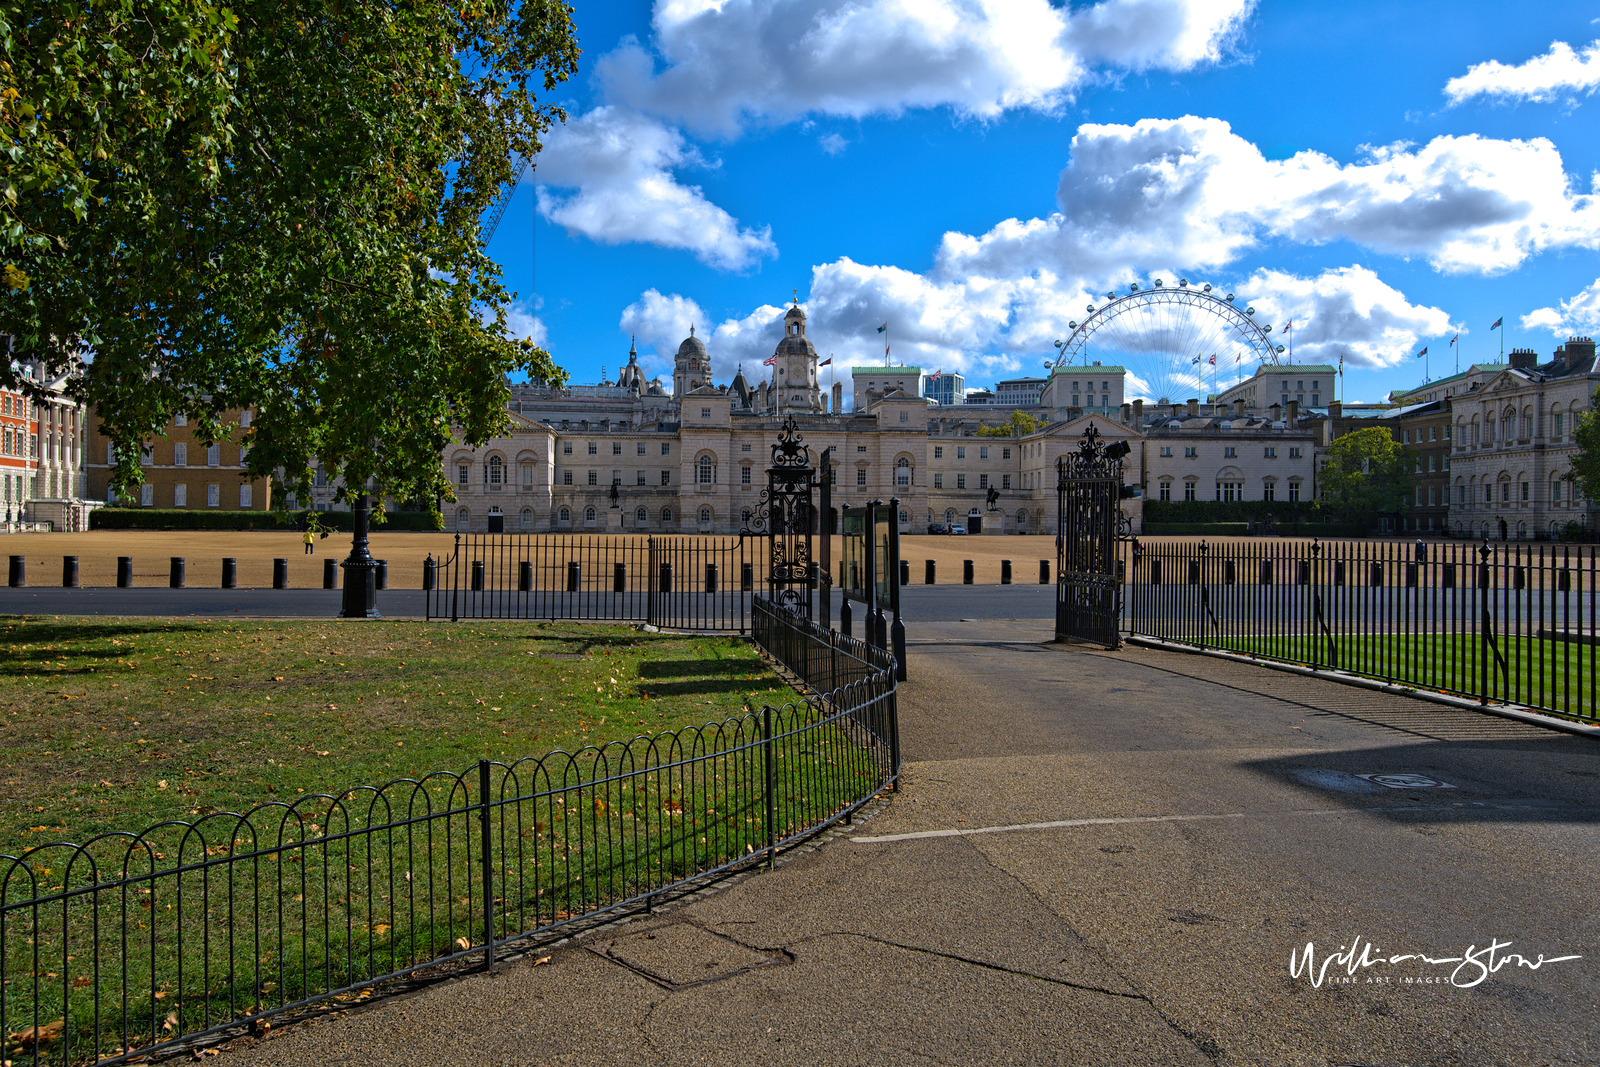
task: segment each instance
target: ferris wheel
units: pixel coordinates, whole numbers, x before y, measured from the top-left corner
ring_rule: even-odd
[[[1272,342],[1272,325],[1257,323],[1255,307],[1238,307],[1234,294],[1218,295],[1209,283],[1192,287],[1185,278],[1172,287],[1157,278],[1150,289],[1133,284],[1126,294],[1108,293],[1105,304],[1089,304],[1085,321],[1068,323],[1073,332],[1067,340],[1054,342],[1060,353],[1054,361],[1046,361],[1051,370],[1097,362],[1126,368],[1125,399],[1140,397],[1151,401],[1201,395],[1216,381],[1225,385],[1252,373],[1261,365],[1277,365],[1285,347]]]

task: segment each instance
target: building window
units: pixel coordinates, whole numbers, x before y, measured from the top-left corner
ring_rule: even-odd
[[[1008,447],[1002,449],[1002,459],[1009,460],[1011,457],[1011,449]]]
[[[956,488],[963,491],[966,487],[966,477],[964,473],[957,473],[957,483]]]
[[[622,481],[621,470],[613,470],[612,472],[610,484],[614,486],[620,485]]]
[[[1185,458],[1197,458],[1197,447],[1193,446],[1185,446]]]
[[[572,455],[572,442],[563,442],[562,451],[564,455]]]
[[[524,487],[531,487],[533,483],[534,464],[530,462],[523,462],[520,466],[522,476],[521,480]]]
[[[984,473],[979,475],[979,489],[988,489],[988,474]]]
[[[936,446],[934,448],[934,458],[939,459],[943,457],[943,450],[942,446]]]
[[[1288,501],[1291,503],[1296,503],[1300,501],[1300,483],[1297,481],[1290,481],[1288,489]]]
[[[585,508],[584,513],[584,522],[587,524],[596,522],[597,514],[595,507],[590,506]]]
[[[1275,483],[1270,480],[1263,480],[1262,499],[1265,501],[1271,501],[1275,500]]]
[[[710,418],[711,414],[711,409],[707,407],[703,407],[701,410],[701,416],[704,420]]]
[[[1161,446],[1159,450],[1159,455],[1162,457],[1172,457],[1172,446]]]
[[[1313,392],[1311,402],[1313,407],[1320,406],[1320,399],[1319,394]]]
[[[1289,450],[1289,458],[1294,459],[1301,458],[1302,454],[1301,449],[1296,447],[1291,447]]]
[[[669,506],[668,508],[663,508],[661,518],[662,524],[670,524],[673,519],[673,514],[672,510]]]
[[[1428,502],[1428,506],[1437,506],[1438,500],[1438,489],[1437,485],[1429,485],[1427,490]]]
[[[643,507],[636,508],[635,516],[636,524],[645,524],[648,520],[648,514],[647,509]]]
[[[663,486],[670,486],[671,482],[671,474],[670,470],[663,470],[661,473],[661,480],[660,484]]]
[[[459,509],[456,514],[457,529],[464,530],[469,527],[470,519],[470,513],[468,509],[463,507]]]
[[[173,503],[175,508],[183,508],[187,506],[187,488],[186,484],[178,484],[174,486],[174,501]]]
[[[240,412],[239,424],[241,428],[247,428],[251,426],[252,422],[252,412],[247,409]]]
[[[899,421],[904,422],[909,422],[909,413],[902,409],[899,414]]]
[[[865,445],[856,445],[856,453],[866,453],[868,450]]]
[[[958,446],[956,458],[959,460],[965,459],[965,446]]]
[[[1184,499],[1187,501],[1193,501],[1197,499],[1196,488],[1196,483],[1192,481],[1186,481],[1184,489]]]
[[[153,506],[153,485],[146,483],[140,487],[140,506],[149,507]]]
[[[985,460],[989,458],[988,454],[989,450],[987,446],[982,446],[980,449],[980,458]]]
[[[867,472],[866,468],[857,468],[857,486],[863,487],[867,485]]]
[[[699,522],[702,524],[709,524],[712,520],[712,514],[709,508],[701,508],[699,514]]]
[[[1264,449],[1264,458],[1271,459],[1276,457],[1276,451],[1274,446],[1266,446]]]
[[[220,486],[214,482],[207,485],[206,500],[207,507],[220,507]]]
[[[747,486],[751,484],[751,467],[747,464],[740,467],[740,484]]]
[[[596,486],[598,483],[598,476],[596,471],[591,470],[587,472],[587,484],[590,486]]]
[[[207,447],[207,465],[211,467],[216,467],[220,465],[220,444],[213,443]]]
[[[597,442],[587,442],[587,451],[589,455],[597,455]]]
[[[1562,496],[1561,489],[1562,482],[1558,479],[1554,479],[1551,484],[1551,497],[1552,503],[1560,504]]]
[[[671,442],[663,442],[661,445],[661,455],[668,456],[671,454]]]
[[[1011,489],[1011,474],[1002,474],[1002,484],[1001,488],[1007,490]]]
[[[183,442],[174,443],[174,466],[187,466],[187,444]]]
[[[935,473],[933,476],[933,487],[937,489],[943,489],[942,480],[942,473]]]
[[[1163,481],[1159,483],[1158,494],[1159,501],[1168,502],[1171,500],[1171,493],[1172,483],[1169,481]]]
[[[239,507],[242,509],[250,509],[253,505],[253,487],[249,484],[240,485],[239,496]]]
[[[493,486],[499,486],[503,484],[503,472],[501,459],[497,456],[490,456],[487,468],[487,479],[489,484]]]
[[[647,485],[646,472],[641,469],[636,472],[636,484],[639,486],[643,486]]]
[[[1527,503],[1530,499],[1530,489],[1531,483],[1527,481],[1520,482],[1521,496],[1521,500]]]
[[[573,472],[570,470],[565,470],[562,475],[562,484],[568,486],[573,485]]]
[[[711,457],[707,456],[702,456],[698,462],[698,483],[705,485],[712,484],[714,471]]]
[[[910,484],[910,467],[909,460],[902,456],[898,461],[896,469],[896,484],[900,487],[908,487]]]
[[[173,425],[177,427],[183,427],[187,425],[186,415],[180,414],[174,416]]]

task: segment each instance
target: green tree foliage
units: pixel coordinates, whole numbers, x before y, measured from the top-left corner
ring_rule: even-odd
[[[1334,510],[1345,520],[1367,522],[1375,515],[1402,512],[1408,507],[1412,494],[1412,482],[1407,458],[1402,447],[1384,427],[1369,427],[1337,437],[1327,450],[1319,477],[1324,496],[1323,503]]]
[[[0,332],[14,337],[14,356],[68,375],[71,395],[91,404],[121,458],[111,480],[122,490],[139,483],[138,447],[184,412],[201,437],[221,437],[229,409],[256,409],[248,435],[250,476],[284,471],[289,490],[308,491],[310,459],[394,498],[434,500],[449,493],[438,458],[453,428],[479,442],[503,428],[508,374],[562,379],[544,351],[509,336],[505,314],[511,300],[481,242],[479,218],[562,111],[539,101],[577,68],[571,9],[558,0],[362,4],[348,0],[243,0],[225,7],[213,0],[0,0],[0,261]]]
[[[1600,499],[1600,417],[1597,417],[1595,405],[1600,405],[1600,390],[1591,397],[1591,407],[1580,414],[1573,432],[1573,438],[1578,447],[1576,452],[1569,459],[1569,477],[1584,497],[1591,501]]]
[[[1035,432],[1038,428],[1038,422],[1031,416],[1020,410],[1014,410],[1007,421],[997,426],[981,425],[976,432],[976,436],[991,437],[1018,437]]]

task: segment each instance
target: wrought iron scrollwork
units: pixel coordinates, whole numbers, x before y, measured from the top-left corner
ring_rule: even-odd
[[[1058,459],[1058,551],[1057,638],[1091,641],[1117,648],[1123,578],[1117,546],[1118,538],[1131,536],[1131,521],[1122,514],[1119,500],[1127,445],[1120,440],[1105,444],[1096,426],[1089,424],[1076,450]]]
[[[766,537],[769,542],[769,582],[771,600],[809,617],[811,593],[817,582],[812,547],[812,534],[817,515],[812,495],[818,481],[809,449],[792,415],[782,422],[777,442],[771,448],[772,465],[768,469],[768,484],[741,530],[741,536]]]

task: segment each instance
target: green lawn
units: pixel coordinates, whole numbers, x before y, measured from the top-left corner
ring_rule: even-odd
[[[261,803],[445,770],[462,771],[481,758],[503,761],[717,721],[794,696],[744,639],[647,634],[623,627],[528,623],[431,624],[402,621],[187,621],[8,617],[0,622],[0,853],[64,837],[77,840],[108,829],[138,830],[161,819],[189,819],[216,810],[241,811]]]
[[[1333,644],[1337,657],[1330,657],[1329,638],[1298,635],[1233,635],[1208,639],[1207,645],[1278,660],[1325,666],[1429,689],[1475,694],[1482,690],[1485,648],[1479,637],[1473,632],[1436,633],[1334,635]],[[1600,647],[1501,634],[1486,654],[1491,698],[1529,705],[1566,717],[1591,721],[1596,714],[1592,696],[1600,686]]]

